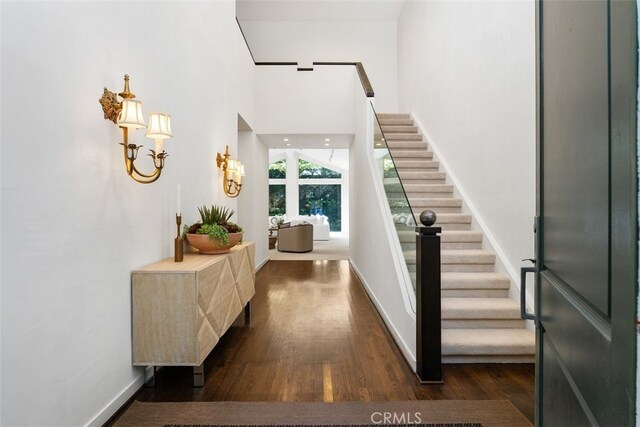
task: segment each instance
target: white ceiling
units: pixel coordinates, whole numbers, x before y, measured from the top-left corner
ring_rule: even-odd
[[[236,15],[240,21],[396,21],[400,13],[404,0],[236,0]]]
[[[354,138],[354,134],[258,134],[259,138],[264,142],[267,147],[271,148],[294,149],[336,149],[340,148],[344,149],[349,148]],[[324,141],[328,138],[331,141]],[[288,138],[288,142],[283,140]]]

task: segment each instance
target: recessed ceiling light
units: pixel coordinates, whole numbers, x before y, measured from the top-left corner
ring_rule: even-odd
[[[329,143],[325,143],[324,146],[329,146],[330,144]]]
[[[330,142],[330,138],[325,138],[325,142]]]
[[[284,138],[283,140],[284,142],[288,142],[290,140],[288,138]]]
[[[288,147],[292,146],[291,145],[291,143],[286,143],[285,145]]]

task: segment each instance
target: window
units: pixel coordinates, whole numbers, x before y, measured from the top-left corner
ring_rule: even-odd
[[[269,179],[286,179],[286,160],[280,160],[269,165]]]
[[[341,173],[320,166],[316,164],[299,159],[299,178],[302,179],[332,178],[341,179]]]
[[[285,159],[269,164],[269,216],[280,216],[286,214],[286,161]]]
[[[269,184],[269,216],[280,216],[286,214],[286,185],[282,184]]]
[[[341,184],[307,184],[299,186],[299,211],[301,215],[324,215],[329,218],[331,231],[341,231]]]

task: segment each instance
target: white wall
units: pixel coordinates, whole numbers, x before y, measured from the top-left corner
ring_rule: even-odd
[[[402,266],[404,262],[401,251],[393,249],[399,247],[395,230],[382,184],[382,180],[378,177],[372,154],[373,146],[373,116],[369,114],[369,100],[355,94],[355,112],[356,132],[350,153],[350,192],[351,196],[350,215],[353,220],[350,225],[350,260],[353,267],[406,359],[415,367],[416,358],[415,354],[416,320],[411,308],[410,298],[404,280]]]
[[[236,202],[221,195],[219,170],[215,166],[215,154],[227,144],[236,154],[237,114],[253,122],[251,84],[253,64],[236,25],[234,1],[207,2],[134,2],[2,2],[1,32],[2,48],[2,156],[1,160],[3,284],[2,294],[2,426],[102,424],[141,384],[142,369],[131,367],[130,271],[172,255],[177,183],[182,184],[182,202],[185,223],[197,220],[197,205],[221,203],[236,209]],[[118,128],[103,119],[98,99],[104,86],[120,92],[124,73],[131,74],[131,89],[144,103],[145,112],[166,111],[172,114],[174,138],[165,144],[169,155],[162,177],[152,185],[137,184],[125,174]],[[138,131],[132,140],[146,146],[140,156],[141,168],[150,168],[146,150],[151,143]]]
[[[297,71],[296,66],[257,66],[256,71],[255,125],[254,129],[257,134],[346,134],[353,133],[353,89],[357,75],[354,67],[338,67],[326,66],[318,67],[312,72]]]
[[[241,21],[242,27],[256,61],[290,61],[308,64],[315,62],[362,62],[376,95],[376,103],[381,112],[395,112],[397,107],[397,35],[395,19],[386,21]]]
[[[412,113],[422,127],[429,143],[436,147],[453,178],[475,208],[476,218],[485,223],[498,253],[503,253],[506,266],[512,276],[516,273],[523,259],[533,256],[533,236],[532,227],[535,210],[535,24],[533,1],[481,1],[431,2],[409,1],[405,3],[398,22],[399,96],[400,110]]]
[[[261,267],[268,259],[268,167],[269,163],[268,148],[252,131],[239,131],[238,136],[238,157],[244,164],[247,175],[243,181],[242,193],[238,196],[238,221],[243,227],[245,240],[255,242],[255,267]]]

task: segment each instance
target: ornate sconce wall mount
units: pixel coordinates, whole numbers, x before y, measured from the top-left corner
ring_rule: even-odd
[[[135,95],[130,91],[129,82],[129,76],[125,74],[124,79],[124,88],[122,92],[116,95],[105,87],[102,96],[99,101],[102,107],[105,119],[111,121],[122,129],[123,133],[122,143],[126,170],[128,175],[137,182],[146,184],[154,182],[160,177],[165,160],[169,156],[163,148],[164,139],[172,138],[171,125],[171,116],[164,113],[149,113],[149,126],[145,123],[142,111],[142,102],[135,99]],[[129,142],[129,129],[137,130],[146,127],[146,137],[150,138],[155,140],[155,149],[149,149],[155,170],[151,173],[143,173],[136,166],[138,150],[144,146]],[[121,102],[118,97],[122,98]]]
[[[239,161],[231,159],[228,144],[224,154],[217,153],[216,161],[217,165],[223,172],[223,183],[222,183],[224,194],[231,198],[235,198],[239,196],[242,188],[242,177],[245,176],[245,169],[243,164]]]

